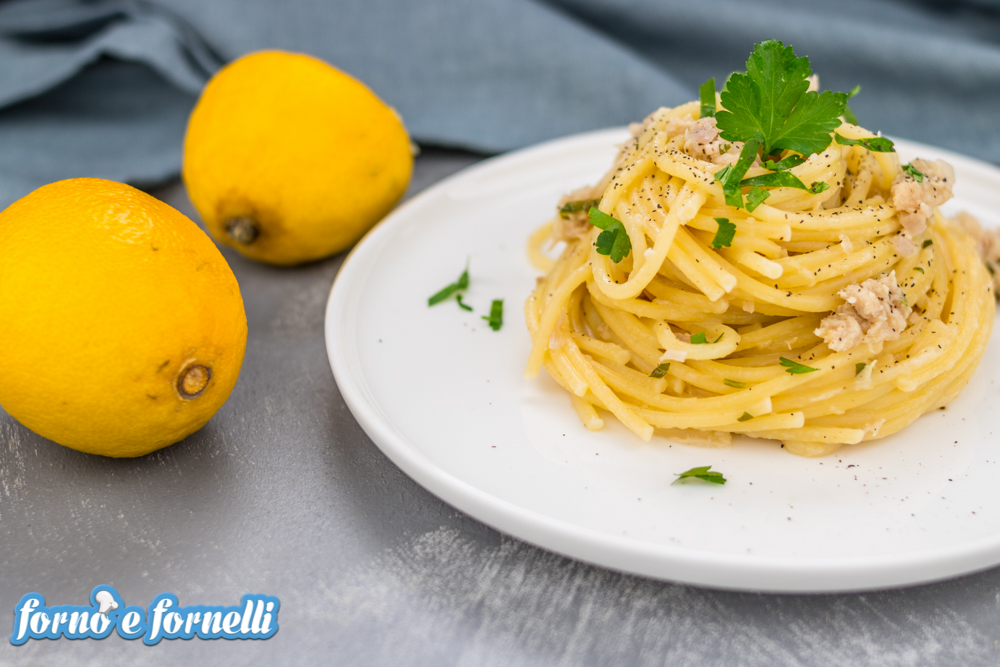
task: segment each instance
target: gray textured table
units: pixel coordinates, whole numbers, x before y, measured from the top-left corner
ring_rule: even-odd
[[[0,411],[0,607],[6,610],[0,633],[10,633],[15,603],[27,592],[42,593],[48,604],[85,604],[94,585],[113,584],[127,603],[145,607],[159,592],[175,592],[181,604],[236,605],[243,593],[265,593],[281,598],[280,631],[268,641],[167,640],[154,647],[123,639],[34,641],[18,648],[0,640],[0,664],[116,667],[148,664],[401,665],[975,665],[1000,663],[1000,569],[934,585],[865,595],[783,596],[708,591],[624,575],[561,558],[495,532],[438,500],[401,473],[364,434],[341,399],[326,358],[322,324],[326,298],[343,256],[293,270],[257,265],[224,248],[244,294],[250,337],[241,376],[229,401],[205,428],[181,443],[141,459],[115,460],[81,454],[40,439]],[[419,157],[411,193],[476,160],[468,155],[436,151]],[[195,218],[180,184],[156,193]]]

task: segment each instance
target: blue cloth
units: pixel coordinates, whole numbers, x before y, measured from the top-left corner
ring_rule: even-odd
[[[0,207],[46,182],[73,176],[97,176],[144,185],[169,179],[179,172],[185,120],[203,84],[223,63],[251,51],[276,48],[311,53],[354,75],[400,111],[416,142],[493,153],[547,139],[638,120],[656,107],[693,100],[698,85],[713,75],[719,82],[744,63],[753,43],[774,36],[809,56],[825,87],[845,91],[860,83],[864,91],[851,103],[862,124],[876,131],[932,143],[1000,164],[1000,0],[949,2],[880,0],[548,0],[149,0],[15,0],[0,3]]]

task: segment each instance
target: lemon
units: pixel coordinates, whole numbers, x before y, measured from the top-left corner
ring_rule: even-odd
[[[406,189],[413,166],[410,139],[397,114],[358,80],[311,56],[269,50],[246,56],[224,67],[209,81],[189,119],[184,147],[183,178],[192,201],[214,237],[254,259],[280,265],[293,265],[330,256],[352,245],[394,206]]]
[[[234,275],[214,244],[192,221],[170,206],[128,185],[97,179],[71,179],[47,185],[22,198],[0,213],[0,384],[0,406],[29,429],[60,444],[86,452],[116,457],[140,456],[180,440],[203,426],[226,400],[236,381],[244,355],[247,329],[242,299]]]

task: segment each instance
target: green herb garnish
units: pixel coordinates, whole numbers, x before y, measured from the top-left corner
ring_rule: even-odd
[[[482,316],[481,319],[486,320],[492,330],[497,331],[501,329],[503,321],[503,299],[496,299],[492,301],[491,309],[489,316]]]
[[[745,143],[735,164],[726,166],[715,173],[714,180],[722,185],[725,200],[727,204],[739,208],[743,206],[743,200],[741,188],[741,182],[746,173],[757,157],[757,152],[760,144],[754,139],[750,139]]]
[[[803,156],[796,154],[791,154],[777,162],[771,159],[767,159],[763,164],[764,168],[774,171],[786,171],[807,162]]]
[[[461,293],[456,295],[456,299],[460,308],[467,311],[473,311],[473,308],[462,301],[462,297]]]
[[[431,296],[428,300],[428,306],[432,306],[444,301],[457,292],[467,289],[469,284],[468,265],[457,281],[447,286]]]
[[[835,133],[834,137],[837,144],[852,146],[861,146],[872,152],[893,152],[895,149],[892,141],[884,137],[870,137],[858,139],[851,139]]]
[[[623,224],[618,220],[594,207],[590,207],[589,212],[589,220],[590,224],[603,230],[597,239],[596,248],[598,253],[610,257],[613,262],[618,263],[628,256],[631,251],[631,241]]]
[[[913,177],[916,182],[921,183],[924,181],[924,174],[920,171],[914,166],[910,163],[903,166],[902,170],[906,173]]]
[[[582,200],[574,200],[566,203],[558,210],[563,219],[568,219],[570,214],[577,213],[583,211],[588,211],[590,208],[595,207],[600,203],[600,199],[586,199]]]
[[[840,125],[848,94],[829,91],[821,93],[810,91],[808,78],[812,73],[808,58],[797,58],[791,46],[786,47],[780,41],[768,40],[756,45],[746,64],[746,73],[731,74],[721,95],[723,110],[715,114],[722,138],[731,141],[747,141],[754,139],[762,145],[764,155],[771,155],[779,150],[788,149],[807,155],[822,151],[830,144],[830,133]]]
[[[675,483],[687,478],[694,478],[699,479],[716,484],[725,484],[726,480],[720,472],[710,470],[712,466],[694,467],[678,475]]]
[[[747,212],[751,213],[770,196],[769,192],[763,188],[755,185],[746,195],[746,208]]]
[[[663,378],[669,370],[670,363],[661,363],[650,373],[650,377],[658,379]]]
[[[789,359],[780,356],[780,365],[785,368],[789,374],[802,374],[819,370],[819,369],[807,366]]]
[[[858,120],[845,101],[843,117],[849,123],[856,125],[859,125]],[[847,95],[848,100],[861,92],[861,85],[856,85]]]
[[[690,339],[690,344],[708,344],[709,342],[706,337],[705,332],[699,332],[692,335]],[[724,332],[716,339],[712,343],[717,343],[724,337]]]
[[[754,418],[755,417],[747,412],[744,412],[742,416],[741,416],[736,420],[739,422],[745,422],[750,420]]]
[[[867,364],[863,362],[860,362],[855,364],[856,370],[856,376],[860,374],[864,369],[867,365]]]
[[[700,118],[714,117],[716,113],[716,91],[714,78],[711,78],[699,87],[700,103]]]
[[[922,274],[925,274],[925,270],[921,267],[914,267],[913,271],[918,271]],[[989,268],[988,262],[987,264],[987,268]]]
[[[922,249],[924,249],[932,245],[934,240],[930,239],[925,239],[922,244]]]
[[[728,379],[724,379],[723,383],[727,386],[740,389],[746,387],[746,383],[734,380]]]
[[[716,234],[710,244],[712,248],[717,249],[725,247],[730,247],[736,231],[736,225],[726,218],[718,217],[714,220],[718,223],[718,229]]]

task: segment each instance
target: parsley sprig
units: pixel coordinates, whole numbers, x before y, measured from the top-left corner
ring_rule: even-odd
[[[795,56],[793,48],[775,40],[768,40],[757,44],[747,62],[747,71],[731,75],[721,96],[723,110],[715,114],[722,138],[731,141],[758,141],[766,157],[786,148],[806,156],[820,151],[830,145],[830,133],[840,125],[848,94],[830,91],[819,93],[809,90],[808,78],[812,73],[808,58]]]
[[[716,484],[725,484],[727,480],[720,471],[711,471],[711,466],[703,466],[701,467],[695,467],[679,474],[673,483],[676,483],[688,478],[693,478]]]

